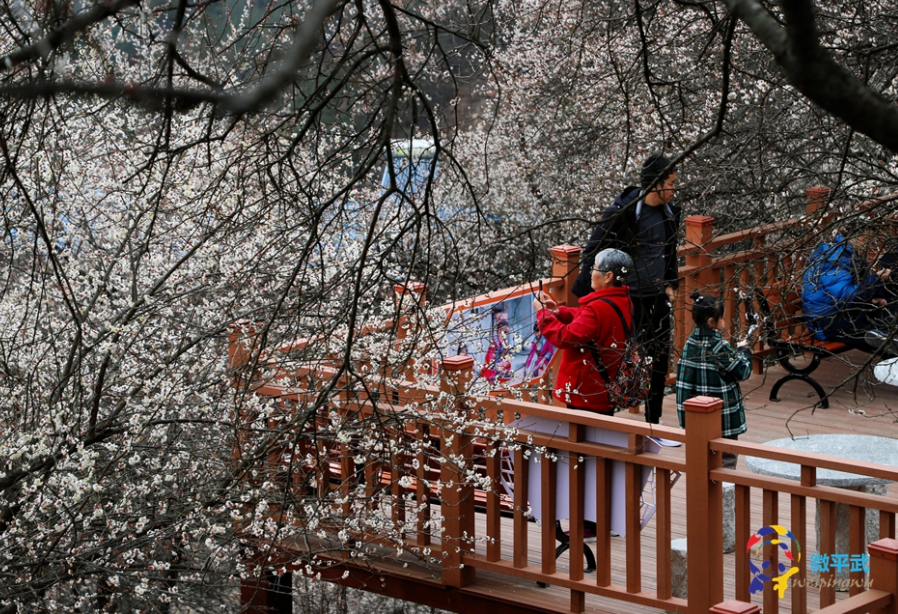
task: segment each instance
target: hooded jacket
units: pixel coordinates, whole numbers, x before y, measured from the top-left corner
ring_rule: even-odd
[[[562,350],[562,357],[552,395],[561,402],[581,408],[608,414],[614,410],[607,393],[605,380],[600,372],[590,348],[592,342],[597,349],[597,353],[612,380],[617,374],[627,340],[620,318],[611,305],[599,298],[610,299],[621,310],[628,327],[632,326],[632,304],[630,300],[628,287],[622,286],[594,291],[579,299],[579,309],[559,305],[555,313],[544,308],[537,313],[540,332],[554,345]]]
[[[824,340],[844,330],[854,328],[848,309],[854,304],[871,299],[879,283],[877,276],[869,272],[859,281],[857,274],[867,268],[859,263],[848,240],[838,233],[832,242],[818,246],[808,260],[805,269],[802,286],[802,308],[810,332],[819,340]]]
[[[602,219],[593,231],[589,241],[583,251],[579,274],[573,288],[573,293],[580,298],[591,292],[591,271],[597,253],[606,248],[616,248],[634,257],[637,241],[637,211],[640,207],[639,196],[642,188],[630,186],[618,195],[612,205],[605,210]],[[660,205],[665,208],[666,222],[664,226],[665,234],[664,256],[665,260],[665,275],[663,283],[676,289],[678,284],[677,237],[681,214],[681,208],[671,203]]]

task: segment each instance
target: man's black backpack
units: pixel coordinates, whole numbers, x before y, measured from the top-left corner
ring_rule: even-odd
[[[651,357],[647,357],[643,346],[633,335],[630,328],[627,324],[621,311],[615,303],[605,298],[598,298],[612,307],[619,317],[623,327],[626,340],[622,353],[622,358],[618,372],[614,378],[609,377],[607,369],[600,359],[596,346],[591,342],[589,348],[596,363],[599,371],[605,382],[611,404],[617,409],[635,407],[645,402],[648,396],[651,384]]]

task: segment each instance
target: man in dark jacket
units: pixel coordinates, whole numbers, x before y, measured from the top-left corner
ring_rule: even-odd
[[[678,286],[677,239],[681,210],[672,202],[675,190],[676,172],[668,158],[658,152],[645,159],[641,171],[641,187],[627,187],[604,213],[601,221],[595,228],[585,249],[579,276],[573,288],[574,295],[581,297],[590,292],[589,280],[596,253],[607,248],[619,249],[630,255],[634,262],[633,270],[628,272],[627,282],[634,307],[634,330],[644,344],[652,361],[651,390],[646,405],[645,416],[647,421],[656,424],[660,422],[666,377],[668,373],[672,338],[671,309]],[[651,188],[642,199],[639,195]]]

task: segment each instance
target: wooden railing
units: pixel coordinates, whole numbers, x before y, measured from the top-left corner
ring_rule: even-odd
[[[449,587],[472,599],[489,599],[478,588],[480,572],[493,574],[563,587],[569,596],[563,605],[547,599],[542,611],[584,611],[587,594],[688,614],[757,612],[750,604],[747,544],[752,533],[751,498],[761,496],[764,525],[779,524],[779,492],[789,496],[793,534],[804,546],[810,501],[818,501],[821,509],[819,552],[832,552],[835,546],[835,504],[850,505],[850,554],[865,554],[864,531],[865,509],[879,514],[881,540],[870,546],[872,591],[855,582],[850,599],[837,603],[834,589],[820,589],[820,612],[896,611],[898,596],[898,542],[894,538],[898,504],[893,498],[816,485],[816,471],[823,468],[897,481],[898,470],[825,456],[803,454],[721,438],[720,401],[700,398],[687,403],[689,431],[617,419],[511,398],[471,397],[467,386],[475,374],[471,357],[453,357],[442,360],[440,388],[415,383],[410,372],[386,373],[364,390],[354,389],[339,369],[318,365],[292,369],[291,376],[300,388],[281,388],[275,375],[255,392],[279,400],[286,416],[312,392],[301,383],[312,377],[333,387],[340,404],[323,407],[317,422],[305,422],[305,431],[283,438],[316,459],[301,470],[315,473],[316,498],[333,502],[334,521],[360,511],[349,507],[349,494],[363,482],[367,502],[390,520],[394,531],[420,564],[436,561],[437,586]],[[687,219],[687,240],[675,313],[678,349],[692,328],[684,300],[692,290],[721,288],[730,319],[740,315],[732,281],[739,280],[741,287],[760,286],[777,278],[799,259],[805,245],[787,233],[808,221],[799,219],[712,238],[713,219],[693,216]],[[346,422],[378,415],[399,452],[386,451],[357,468],[358,449],[352,440],[318,441],[315,429],[331,419],[334,411]],[[671,519],[682,512],[671,507],[671,478],[677,473],[685,475],[689,599],[672,596]],[[721,467],[722,451],[800,464],[802,480],[794,482]],[[576,305],[571,289],[577,273],[580,249],[567,246],[553,249],[553,276],[542,283],[561,303]],[[722,530],[722,482],[735,483],[736,548],[734,577],[725,578]],[[555,521],[559,519],[559,485],[570,493],[566,502],[571,549],[569,570],[560,571],[555,559]],[[612,471],[622,471],[625,536],[622,549],[609,538],[612,522]],[[583,525],[586,517],[596,518],[598,574],[588,580],[583,573]],[[642,527],[642,477],[647,467],[655,474],[654,522]],[[232,335],[230,357],[235,370],[248,358],[253,338],[245,329]],[[685,460],[650,452],[650,435],[685,443]],[[807,582],[791,589],[791,612],[809,612]],[[772,590],[764,590],[764,613],[776,614],[780,600]],[[333,552],[323,557],[346,569],[363,569],[342,554]],[[530,540],[532,510],[539,501],[538,541]],[[596,432],[616,434],[623,442],[615,445],[594,441]],[[643,565],[643,544],[654,542],[654,565]],[[280,465],[280,448],[273,443],[266,461],[272,466]],[[529,420],[556,423],[554,431],[528,428]],[[623,580],[612,572],[612,557],[624,559]],[[736,602],[723,603],[725,583],[735,587]],[[293,545],[289,561],[313,554]],[[806,555],[799,564],[798,579],[808,580]],[[356,534],[352,539],[377,543],[377,534]],[[245,591],[257,606],[265,591]],[[741,241],[752,241],[747,250],[728,249]],[[500,298],[509,289],[480,299]],[[594,466],[594,485],[585,483]],[[538,466],[539,479],[527,473]],[[775,560],[775,547],[764,555]],[[376,573],[390,574],[388,565]]]
[[[445,530],[441,542],[450,554],[443,559],[444,583],[461,588],[475,582],[478,569],[568,588],[571,612],[583,611],[587,593],[675,611],[685,611],[687,603],[671,596],[670,567],[671,518],[670,497],[671,472],[685,472],[685,463],[645,452],[647,436],[652,435],[684,441],[684,431],[617,420],[584,412],[507,399],[486,398],[473,401],[458,390],[455,403],[459,411],[495,416],[501,410],[504,423],[518,425],[515,435],[503,434],[499,425],[482,424],[471,429],[485,434],[482,444],[488,452],[485,467],[489,484],[501,484],[501,456],[505,453],[514,469],[511,496],[514,511],[511,526],[503,526],[496,490],[487,501],[483,533],[479,533],[474,522],[474,487],[462,487],[462,497],[443,508],[443,515],[458,515],[466,520],[457,533]],[[657,564],[649,575],[658,579],[656,592],[645,591],[646,571],[642,563],[641,499],[643,467],[655,469]],[[611,580],[612,463],[623,465],[624,483],[626,579],[622,585]],[[571,553],[568,573],[558,573],[555,557],[555,529],[558,483],[562,479],[567,481]],[[594,581],[583,578],[583,522],[586,517],[595,517],[597,575]],[[448,381],[463,382],[472,375],[472,359],[445,364],[445,374]],[[618,447],[589,440],[588,429],[621,434],[626,444]],[[540,502],[539,544],[528,542],[530,509]],[[595,460],[595,497],[588,502],[586,478],[588,462]],[[558,424],[556,433],[523,428],[534,418]],[[458,485],[455,470],[445,470],[442,490]],[[528,472],[539,466],[539,492],[529,491],[534,482]],[[467,437],[462,437],[459,450],[476,450]],[[466,572],[464,576],[445,574],[461,564]],[[503,546],[511,544],[511,555],[503,555]],[[539,564],[534,564],[528,559],[539,552]],[[476,546],[484,542],[488,545],[484,550]]]
[[[713,237],[713,219],[706,216],[690,216],[685,219],[686,243],[678,252],[685,257],[685,264],[679,268],[680,287],[674,308],[674,357],[678,356],[694,326],[689,311],[689,297],[694,291],[711,293],[723,300],[729,335],[733,339],[745,332],[744,307],[739,295],[740,291],[752,296],[756,288],[765,293],[774,288],[790,288],[798,290],[800,283],[800,271],[805,257],[819,240],[818,234],[807,232],[809,227],[821,223],[822,217],[816,214],[813,203],[809,206],[807,215],[782,222],[764,225],[741,231]],[[756,373],[761,371],[762,363],[761,359],[772,351],[760,340],[754,347]]]
[[[778,498],[780,493],[790,496],[791,512],[789,523],[798,541],[803,544],[808,542],[805,531],[809,498],[819,502],[819,536],[818,551],[828,554],[836,553],[836,504],[849,505],[849,550],[848,555],[865,555],[866,509],[878,512],[879,537],[889,543],[876,542],[878,546],[869,550],[872,558],[882,555],[882,548],[892,548],[895,536],[895,514],[898,510],[896,499],[815,484],[817,470],[826,469],[898,482],[898,469],[835,457],[718,439],[708,443],[712,453],[731,452],[800,465],[800,482],[758,475],[750,472],[720,469],[710,471],[711,480],[730,482],[736,484],[736,552],[745,551],[751,531],[748,523],[750,498],[753,492],[762,496],[764,526],[783,524],[778,515]],[[820,607],[832,606],[837,599],[833,570],[821,573],[821,579],[828,580],[820,590]],[[737,559],[736,598],[745,601],[749,599],[747,559]],[[864,571],[852,571],[850,575],[850,593],[852,597],[864,591]],[[792,612],[807,612],[806,592],[792,591]],[[764,611],[776,613],[778,604],[777,596],[765,594]],[[795,579],[801,582],[808,581],[806,555],[801,562]],[[775,548],[765,555],[776,559]],[[877,588],[883,587],[877,579],[870,586]]]
[[[736,599],[749,602],[748,539],[758,527],[751,522],[750,501],[760,495],[763,505],[762,526],[786,524],[778,513],[781,492],[790,497],[792,532],[805,549],[809,500],[821,502],[820,552],[835,552],[835,504],[850,505],[850,555],[865,553],[864,514],[868,508],[879,513],[881,541],[870,546],[872,592],[848,603],[882,604],[895,598],[897,543],[894,539],[898,502],[893,498],[815,485],[818,469],[832,469],[898,482],[898,470],[826,456],[799,453],[721,438],[720,400],[699,398],[687,403],[689,429],[684,431],[517,400],[467,396],[467,385],[473,377],[473,360],[467,356],[444,360],[440,390],[406,382],[385,383],[367,400],[357,396],[337,409],[347,419],[359,419],[373,410],[393,417],[392,440],[406,439],[400,448],[420,450],[414,465],[408,455],[386,453],[364,465],[364,488],[373,510],[392,520],[409,552],[428,548],[442,586],[476,591],[479,571],[563,587],[569,600],[550,611],[584,612],[587,594],[665,610],[702,614],[723,601],[725,584],[735,587]],[[689,600],[671,596],[671,518],[683,511],[671,509],[671,473],[685,475]],[[361,484],[353,459],[360,452],[350,442],[319,450],[318,500],[333,500]],[[721,468],[722,451],[800,464],[802,479],[796,482]],[[725,578],[722,530],[722,482],[736,484],[736,537],[735,576]],[[626,530],[623,547],[612,544],[612,467],[617,463],[624,476],[623,504]],[[561,572],[555,561],[555,524],[561,504],[566,503],[571,549],[569,569]],[[583,519],[596,518],[598,573],[592,578],[583,577]],[[642,528],[640,477],[647,466],[655,475],[655,521]],[[646,439],[654,435],[685,443],[685,461],[649,452]],[[791,587],[792,613],[808,612],[806,584]],[[596,443],[593,429],[622,436],[624,445]],[[764,590],[764,612],[776,614],[779,602],[773,590]],[[819,605],[824,608],[835,604],[835,589],[822,588]],[[531,512],[539,501],[538,540],[531,540]],[[643,564],[643,543],[655,542],[653,565]],[[625,577],[612,577],[612,557],[624,561]],[[552,421],[557,429],[527,429],[533,420]],[[807,548],[795,579],[807,581]],[[300,391],[280,391],[282,400],[299,402]],[[594,463],[594,490],[585,482],[590,463]],[[563,503],[555,497],[562,482],[570,496]],[[377,535],[355,535],[360,542],[377,542]],[[852,586],[852,597],[865,591],[861,580]],[[323,556],[345,565],[349,562],[334,553]],[[502,509],[511,509],[512,521],[503,520]],[[776,547],[764,554],[776,562]],[[291,558],[302,557],[302,550],[294,547]],[[538,466],[538,481],[527,474]],[[510,461],[513,471],[502,470]]]
[[[898,470],[887,467],[721,439],[720,400],[699,398],[687,403],[689,430],[682,431],[602,417],[583,412],[509,400],[482,400],[473,404],[459,391],[456,403],[460,411],[503,412],[525,425],[527,417],[557,420],[561,426],[556,435],[524,430],[491,446],[510,446],[514,451],[514,524],[502,534],[498,505],[486,506],[486,535],[478,534],[475,527],[473,486],[443,509],[443,514],[466,520],[446,524],[441,543],[451,551],[443,563],[444,574],[462,564],[467,572],[444,577],[444,583],[460,588],[476,582],[476,570],[481,569],[568,588],[572,612],[583,611],[585,594],[593,594],[672,611],[704,612],[723,599],[722,482],[736,483],[736,576],[725,581],[736,588],[736,599],[749,601],[748,539],[758,527],[751,526],[750,502],[753,495],[763,499],[763,526],[782,524],[778,514],[778,493],[790,494],[792,514],[789,522],[799,543],[807,544],[806,530],[809,498],[819,501],[821,509],[819,552],[835,553],[835,504],[850,505],[850,555],[865,554],[865,509],[879,513],[881,541],[869,551],[874,561],[898,554],[898,542],[894,542],[897,502],[892,498],[815,485],[817,469],[831,469],[898,482]],[[688,602],[671,597],[670,545],[671,541],[670,475],[674,471],[685,473],[688,568],[690,592]],[[626,510],[625,583],[612,583],[610,530],[611,486],[611,462],[623,463],[626,476],[624,497]],[[568,459],[568,479],[571,553],[569,572],[559,575],[554,561],[554,487],[562,460]],[[584,464],[593,457],[597,462],[595,506],[598,572],[594,581],[583,579],[582,523],[587,511]],[[720,468],[723,451],[800,464],[802,480],[797,482]],[[641,489],[637,475],[647,465],[656,471],[656,523],[640,532],[639,504]],[[685,463],[643,452],[648,434],[685,442]],[[540,493],[529,493],[525,443],[540,449]],[[525,512],[536,497],[541,498],[540,544],[528,544]],[[807,612],[807,550],[796,576],[806,587],[792,587],[792,612]],[[626,435],[627,447],[614,447],[587,441],[586,429],[593,427]],[[461,383],[470,376],[471,360],[467,359],[446,365],[447,379]],[[642,541],[655,538],[655,570],[646,570],[641,562]],[[775,591],[764,591],[764,612],[776,614],[779,602]],[[851,596],[864,592],[863,573],[852,572]],[[820,590],[820,607],[835,604],[835,587]],[[499,482],[498,463],[487,464],[487,475],[493,484]],[[443,473],[442,488],[459,485],[456,473]],[[869,587],[891,586],[873,570]],[[467,438],[460,438],[456,455],[475,448]],[[540,552],[540,565],[531,565],[526,556],[532,549]],[[500,547],[511,537],[512,556],[503,558]],[[475,545],[483,539],[492,547],[480,553]],[[776,562],[776,547],[769,547],[764,556]],[[654,580],[655,591],[645,589]],[[874,600],[886,599],[878,592]]]
[[[740,290],[750,294],[758,288],[765,294],[774,291],[782,294],[783,299],[789,294],[799,295],[803,262],[815,246],[826,239],[833,228],[834,213],[826,207],[832,190],[822,187],[807,188],[806,214],[779,222],[762,225],[714,237],[714,219],[706,216],[688,216],[685,221],[685,242],[677,252],[686,262],[679,267],[680,287],[674,309],[675,323],[673,365],[694,326],[689,315],[688,298],[694,291],[709,292],[723,299],[729,333],[733,341],[745,331],[744,310],[738,294]],[[898,199],[898,194],[890,194],[861,202],[844,214],[850,220],[866,213],[875,213],[877,208]],[[762,372],[764,357],[774,351],[760,339],[753,348],[756,373]],[[881,228],[883,237],[894,234],[896,229],[894,221]],[[774,313],[775,318],[785,319],[785,313]],[[888,215],[878,219],[893,220]]]
[[[685,260],[678,270],[680,286],[673,306],[674,330],[673,349],[668,384],[675,382],[675,364],[694,326],[690,313],[690,295],[695,291],[712,293],[724,301],[729,336],[734,339],[745,332],[744,307],[738,294],[740,290],[751,295],[755,287],[765,292],[773,288],[790,287],[798,291],[800,281],[798,273],[805,257],[821,238],[812,228],[824,225],[831,218],[821,210],[830,192],[824,188],[809,188],[806,214],[780,222],[762,225],[714,237],[714,218],[695,215],[685,218],[685,242],[678,250],[678,255]],[[581,248],[569,245],[562,245],[551,249],[552,274],[549,278],[467,299],[464,304],[488,303],[513,295],[522,289],[533,291],[541,284],[561,304],[576,308],[578,300],[571,290],[578,275]],[[764,357],[773,351],[760,339],[753,348],[756,372],[761,372]],[[894,199],[895,194],[861,204],[859,208],[870,208],[880,202]],[[459,305],[444,305],[448,312]]]

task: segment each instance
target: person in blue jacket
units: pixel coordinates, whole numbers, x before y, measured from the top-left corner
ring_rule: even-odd
[[[886,268],[873,273],[861,254],[857,253],[848,238],[848,229],[841,228],[835,232],[832,240],[818,246],[806,263],[802,286],[802,307],[809,331],[819,340],[839,341],[868,352],[875,352],[886,335],[883,328],[888,326],[878,308],[886,304],[882,297],[883,283],[889,278],[891,270]]]

